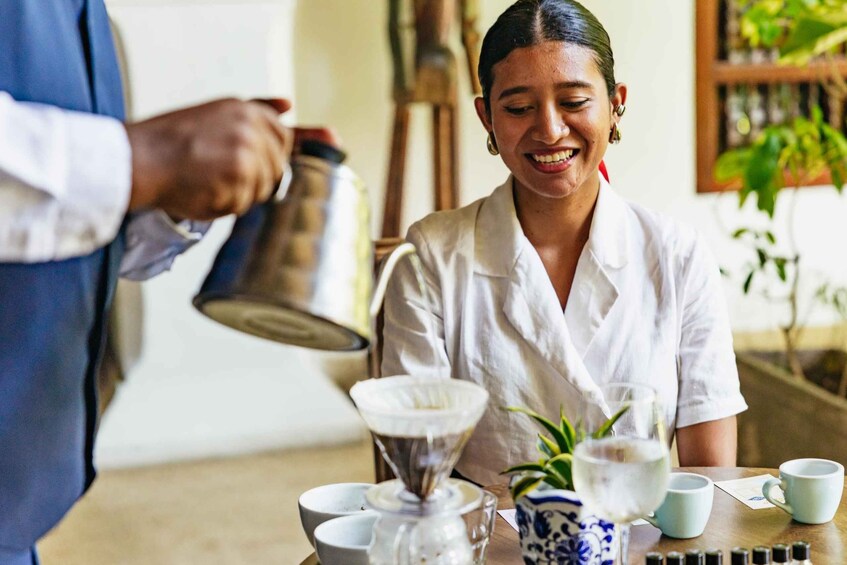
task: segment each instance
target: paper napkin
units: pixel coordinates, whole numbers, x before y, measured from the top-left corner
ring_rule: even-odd
[[[776,478],[771,475],[767,474],[741,479],[721,481],[715,481],[715,485],[750,508],[755,509],[771,508],[775,506],[766,500],[762,493],[762,485],[769,479]]]

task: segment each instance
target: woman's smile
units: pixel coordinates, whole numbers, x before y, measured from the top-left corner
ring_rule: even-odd
[[[549,149],[528,153],[526,156],[537,170],[546,174],[555,174],[563,171],[570,167],[579,150],[572,148],[563,148],[561,149]]]

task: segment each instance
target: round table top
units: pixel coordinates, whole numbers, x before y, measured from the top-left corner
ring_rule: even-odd
[[[671,551],[685,552],[690,549],[722,549],[726,557],[733,547],[771,546],[778,543],[789,544],[800,539],[811,543],[812,561],[816,563],[847,563],[847,497],[843,497],[834,521],[819,525],[808,525],[794,522],[788,514],[777,508],[752,510],[716,486],[711,516],[705,531],[697,538],[681,540],[666,537],[657,529],[649,525],[632,526],[628,559],[634,565],[643,564],[645,554],[652,551],[667,553]],[[512,565],[522,562],[518,533],[498,514],[487,557],[488,565]],[[702,474],[716,481],[736,479],[765,474],[779,476],[778,470],[759,468],[711,468],[687,467],[679,470]],[[515,508],[505,485],[487,488],[498,496],[498,509]]]

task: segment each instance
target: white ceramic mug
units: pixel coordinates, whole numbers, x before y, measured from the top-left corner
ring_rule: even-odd
[[[319,486],[305,492],[299,497],[298,504],[302,526],[311,544],[315,547],[314,536],[314,531],[317,526],[331,519],[358,513],[366,511],[365,500],[365,492],[374,485],[367,483],[337,483]]]
[[[644,517],[647,521],[661,530],[664,535],[675,538],[684,539],[698,537],[703,533],[711,512],[714,493],[714,486],[712,480],[702,475],[683,472],[670,473],[666,497],[658,509],[650,516]]]
[[[769,479],[762,485],[762,492],[766,499],[789,514],[798,522],[809,524],[822,524],[832,520],[838,508],[844,488],[844,467],[840,463],[824,459],[805,458],[788,461],[779,466],[780,479]],[[771,497],[771,492],[774,486],[779,486],[785,495],[785,503]]]

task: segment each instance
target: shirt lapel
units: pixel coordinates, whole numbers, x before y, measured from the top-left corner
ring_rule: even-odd
[[[627,262],[626,209],[622,201],[614,193],[603,178],[592,222],[588,242],[581,254],[565,312],[565,321],[573,343],[580,357],[584,357],[590,345],[619,296],[619,290],[614,281],[620,277]]]
[[[475,270],[477,274],[507,278],[503,310],[505,316],[524,340],[563,378],[590,400],[601,403],[600,390],[589,374],[573,342],[553,288],[538,254],[523,234],[515,212],[511,179],[492,194],[481,207],[476,228]]]

